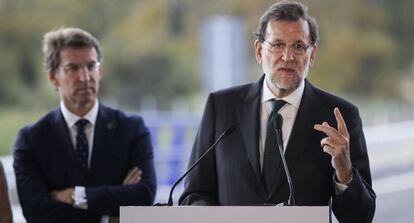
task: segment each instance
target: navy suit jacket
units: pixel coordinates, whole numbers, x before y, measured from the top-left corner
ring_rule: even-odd
[[[371,178],[366,146],[361,122],[357,108],[348,102],[318,89],[305,80],[305,89],[286,150],[285,155],[294,186],[296,205],[328,205],[330,198],[333,197],[333,211],[340,222],[368,222],[372,221],[375,209],[375,194],[371,187]],[[276,204],[288,201],[289,189],[283,168],[279,168],[279,181],[274,182],[273,190],[267,193],[264,185],[259,158],[260,110],[262,85],[264,80],[264,75],[259,81],[252,83],[215,92],[209,95],[190,159],[190,165],[210,146],[225,129],[234,124],[236,128],[235,132],[222,140],[217,146],[213,152],[206,156],[187,178],[184,191],[180,198],[180,204],[187,205],[251,205]],[[322,150],[320,142],[326,135],[313,129],[314,124],[326,121],[332,126],[337,126],[333,111],[335,107],[339,108],[344,117],[350,136],[350,151],[353,170],[353,179],[348,189],[340,195],[336,195],[333,178],[334,170],[331,164],[331,157]]]
[[[127,115],[123,112],[106,107],[100,104],[96,123],[93,147],[90,166],[87,173],[87,177],[85,186],[88,205],[87,210],[81,210],[54,200],[50,196],[50,191],[59,190],[81,185],[81,174],[76,160],[74,147],[70,140],[68,128],[59,107],[36,122],[21,129],[17,136],[14,151],[14,166],[18,193],[24,216],[28,222],[99,222],[102,215],[108,215],[115,216],[119,215],[119,207],[125,205],[151,205],[154,201],[156,190],[156,179],[153,160],[153,151],[150,139],[150,134],[141,117],[134,115]],[[136,166],[143,171],[141,182],[133,185],[121,185],[129,170]]]

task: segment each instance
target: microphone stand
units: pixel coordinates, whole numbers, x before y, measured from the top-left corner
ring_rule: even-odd
[[[288,168],[286,160],[284,154],[283,141],[283,137],[281,129],[283,120],[282,116],[278,113],[274,120],[274,124],[276,132],[277,138],[278,149],[281,156],[281,158],[289,186],[289,192],[290,192],[288,201],[287,206],[295,206],[294,189],[291,177]]]

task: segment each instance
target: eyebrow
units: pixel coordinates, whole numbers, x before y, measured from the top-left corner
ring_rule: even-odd
[[[84,65],[82,63],[78,63],[70,62],[65,65],[63,66],[76,65]],[[92,64],[96,64],[100,62],[93,60],[95,61],[90,61],[84,64],[87,65]]]
[[[273,41],[267,41],[272,44],[278,43],[282,42],[285,43],[287,42],[281,39],[277,39]],[[306,41],[301,40],[297,40],[292,43],[291,44],[300,43],[307,44],[311,44],[309,43],[304,42]]]

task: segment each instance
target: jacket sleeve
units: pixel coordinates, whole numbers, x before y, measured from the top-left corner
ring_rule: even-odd
[[[179,200],[179,205],[218,205],[216,164],[214,151],[212,151],[206,155],[202,161],[192,171],[186,178],[184,191]],[[202,118],[191,153],[189,164],[190,167],[214,142],[215,134],[214,128],[215,129],[214,99],[211,93],[207,100],[207,101]]]
[[[134,123],[135,129],[131,129],[135,132],[129,151],[130,166],[129,169],[132,169],[136,165],[143,173],[141,180],[138,184],[128,185],[112,185],[90,186],[85,188],[88,205],[88,212],[95,214],[119,215],[119,206],[143,206],[150,205],[154,202],[157,184],[156,183],[156,176],[154,166],[154,161],[153,148],[151,142],[150,132],[144,124],[143,120],[139,117],[131,121]],[[126,178],[125,174],[122,178]]]
[[[335,214],[340,222],[372,222],[375,210],[375,203],[376,195],[372,188],[371,176],[366,144],[362,128],[362,124],[358,110],[355,106],[350,112],[347,124],[349,135],[350,133],[350,152],[353,171],[353,179],[347,189],[342,193],[333,197],[333,210]]]
[[[19,131],[14,147],[14,169],[16,177],[16,184],[20,203],[25,217],[28,222],[70,222],[73,217],[82,212],[81,210],[78,210],[69,205],[64,204],[51,199],[47,183],[41,171],[39,163],[34,157],[33,150],[36,145],[29,139],[29,135],[25,129]]]
[[[0,160],[0,214],[1,212],[0,218],[0,222],[12,222],[12,214],[9,199],[7,185],[6,177],[4,171],[2,164]]]

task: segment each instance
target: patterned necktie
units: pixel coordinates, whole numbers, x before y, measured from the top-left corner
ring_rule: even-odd
[[[80,166],[81,172],[82,181],[86,180],[86,174],[88,167],[88,160],[89,146],[87,138],[85,132],[85,128],[89,123],[89,121],[85,119],[79,119],[76,123],[77,128],[76,145],[76,157],[78,161]]]
[[[272,106],[272,110],[269,116],[267,126],[267,130],[265,144],[265,148],[263,162],[263,175],[266,188],[267,192],[270,193],[272,188],[273,183],[277,167],[278,167],[281,161],[280,153],[278,151],[277,141],[275,127],[273,121],[277,114],[279,110],[286,102],[282,100],[277,100],[271,99]]]

